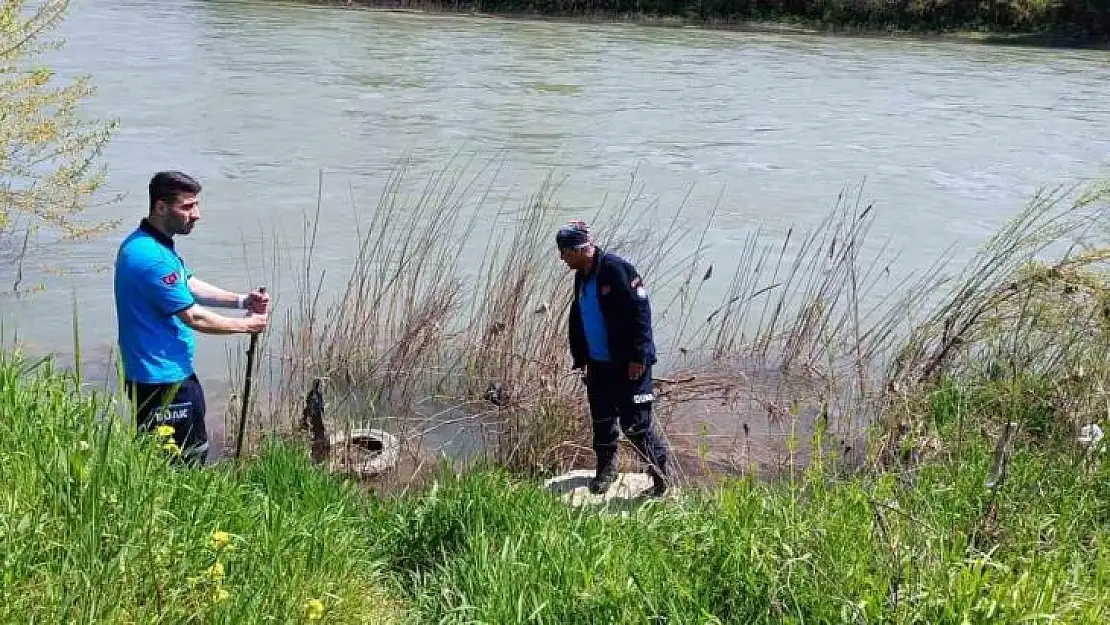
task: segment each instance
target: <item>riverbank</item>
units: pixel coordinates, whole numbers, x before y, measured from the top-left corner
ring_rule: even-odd
[[[1105,623],[1110,605],[1110,463],[1082,459],[1065,443],[1016,444],[1005,473],[998,473],[993,431],[964,437],[958,453],[905,472],[891,471],[834,480],[819,467],[776,486],[743,479],[707,492],[684,488],[681,498],[625,503],[623,514],[570,508],[537,483],[488,466],[457,477],[441,473],[431,486],[379,498],[310,464],[303,446],[274,440],[241,467],[228,461],[202,470],[175,469],[155,440],[135,440],[111,399],[82,387],[72,374],[4,352],[0,356],[0,410],[5,416],[5,435],[0,438],[0,545],[5,563],[0,581],[0,621],[91,623],[194,620],[210,623],[317,620],[330,623],[451,622],[707,622],[775,623],[804,618],[807,622],[978,623],[1054,619],[1075,623]],[[983,399],[948,387],[929,418],[951,423],[952,414]]]
[[[663,27],[690,27],[747,32],[868,37],[893,37],[948,40],[957,42],[1048,47],[1105,48],[1110,45],[1110,6],[1099,7],[1077,2],[1054,4],[1032,0],[1003,4],[916,3],[852,2],[788,2],[752,3],[741,0],[699,3],[683,3],[670,0],[578,2],[554,0],[467,0],[448,2],[432,0],[303,0],[307,4],[358,9],[418,13],[463,14],[476,17],[587,22],[614,22]]]

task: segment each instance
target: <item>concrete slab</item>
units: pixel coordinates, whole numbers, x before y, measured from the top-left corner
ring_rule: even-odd
[[[652,485],[651,476],[646,473],[619,473],[616,480],[606,493],[598,495],[590,492],[588,488],[589,481],[594,475],[593,469],[578,469],[544,481],[544,487],[560,496],[564,501],[573,506],[588,506],[627,509],[637,507],[648,501],[658,501],[658,498],[648,497],[645,493]],[[673,485],[663,499],[669,499],[675,496],[678,490]]]

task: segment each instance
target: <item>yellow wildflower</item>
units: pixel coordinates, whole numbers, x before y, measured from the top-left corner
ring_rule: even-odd
[[[160,437],[167,438],[173,436],[175,430],[173,426],[167,425],[159,425],[156,429],[156,434]]]
[[[78,449],[83,452],[84,451],[88,451],[90,448],[90,444],[86,441],[82,440],[78,442]]]
[[[325,607],[322,601],[318,599],[311,599],[305,605],[308,620],[318,620],[322,618]]]
[[[226,531],[218,530],[211,535],[211,545],[216,550],[221,550],[227,547],[230,543],[230,536]]]
[[[171,440],[163,444],[162,447],[163,449],[172,455],[176,456],[181,454],[181,450],[179,446],[175,442]]]
[[[225,572],[222,563],[217,561],[206,570],[206,575],[213,581],[219,581],[223,579]]]
[[[42,144],[52,142],[57,138],[58,132],[58,128],[56,123],[50,120],[44,120],[30,128],[28,134],[31,141],[36,144]]]
[[[213,595],[213,601],[218,603],[222,602],[226,600],[230,597],[230,592],[221,587],[216,589]]]

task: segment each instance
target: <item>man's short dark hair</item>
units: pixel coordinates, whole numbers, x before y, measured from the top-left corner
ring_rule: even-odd
[[[179,195],[186,194],[195,195],[201,191],[201,184],[190,176],[180,171],[162,171],[155,174],[151,179],[148,186],[149,198],[149,209],[152,213],[158,200],[170,203],[176,200]]]

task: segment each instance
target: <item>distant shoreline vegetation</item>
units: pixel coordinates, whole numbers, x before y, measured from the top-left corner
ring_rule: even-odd
[[[472,13],[509,17],[514,16],[617,20],[662,25],[691,25],[716,28],[867,34],[942,35],[987,42],[1055,46],[1085,46],[1110,44],[1110,0],[990,0],[977,2],[945,0],[543,0],[303,0],[309,4],[357,8]]]

